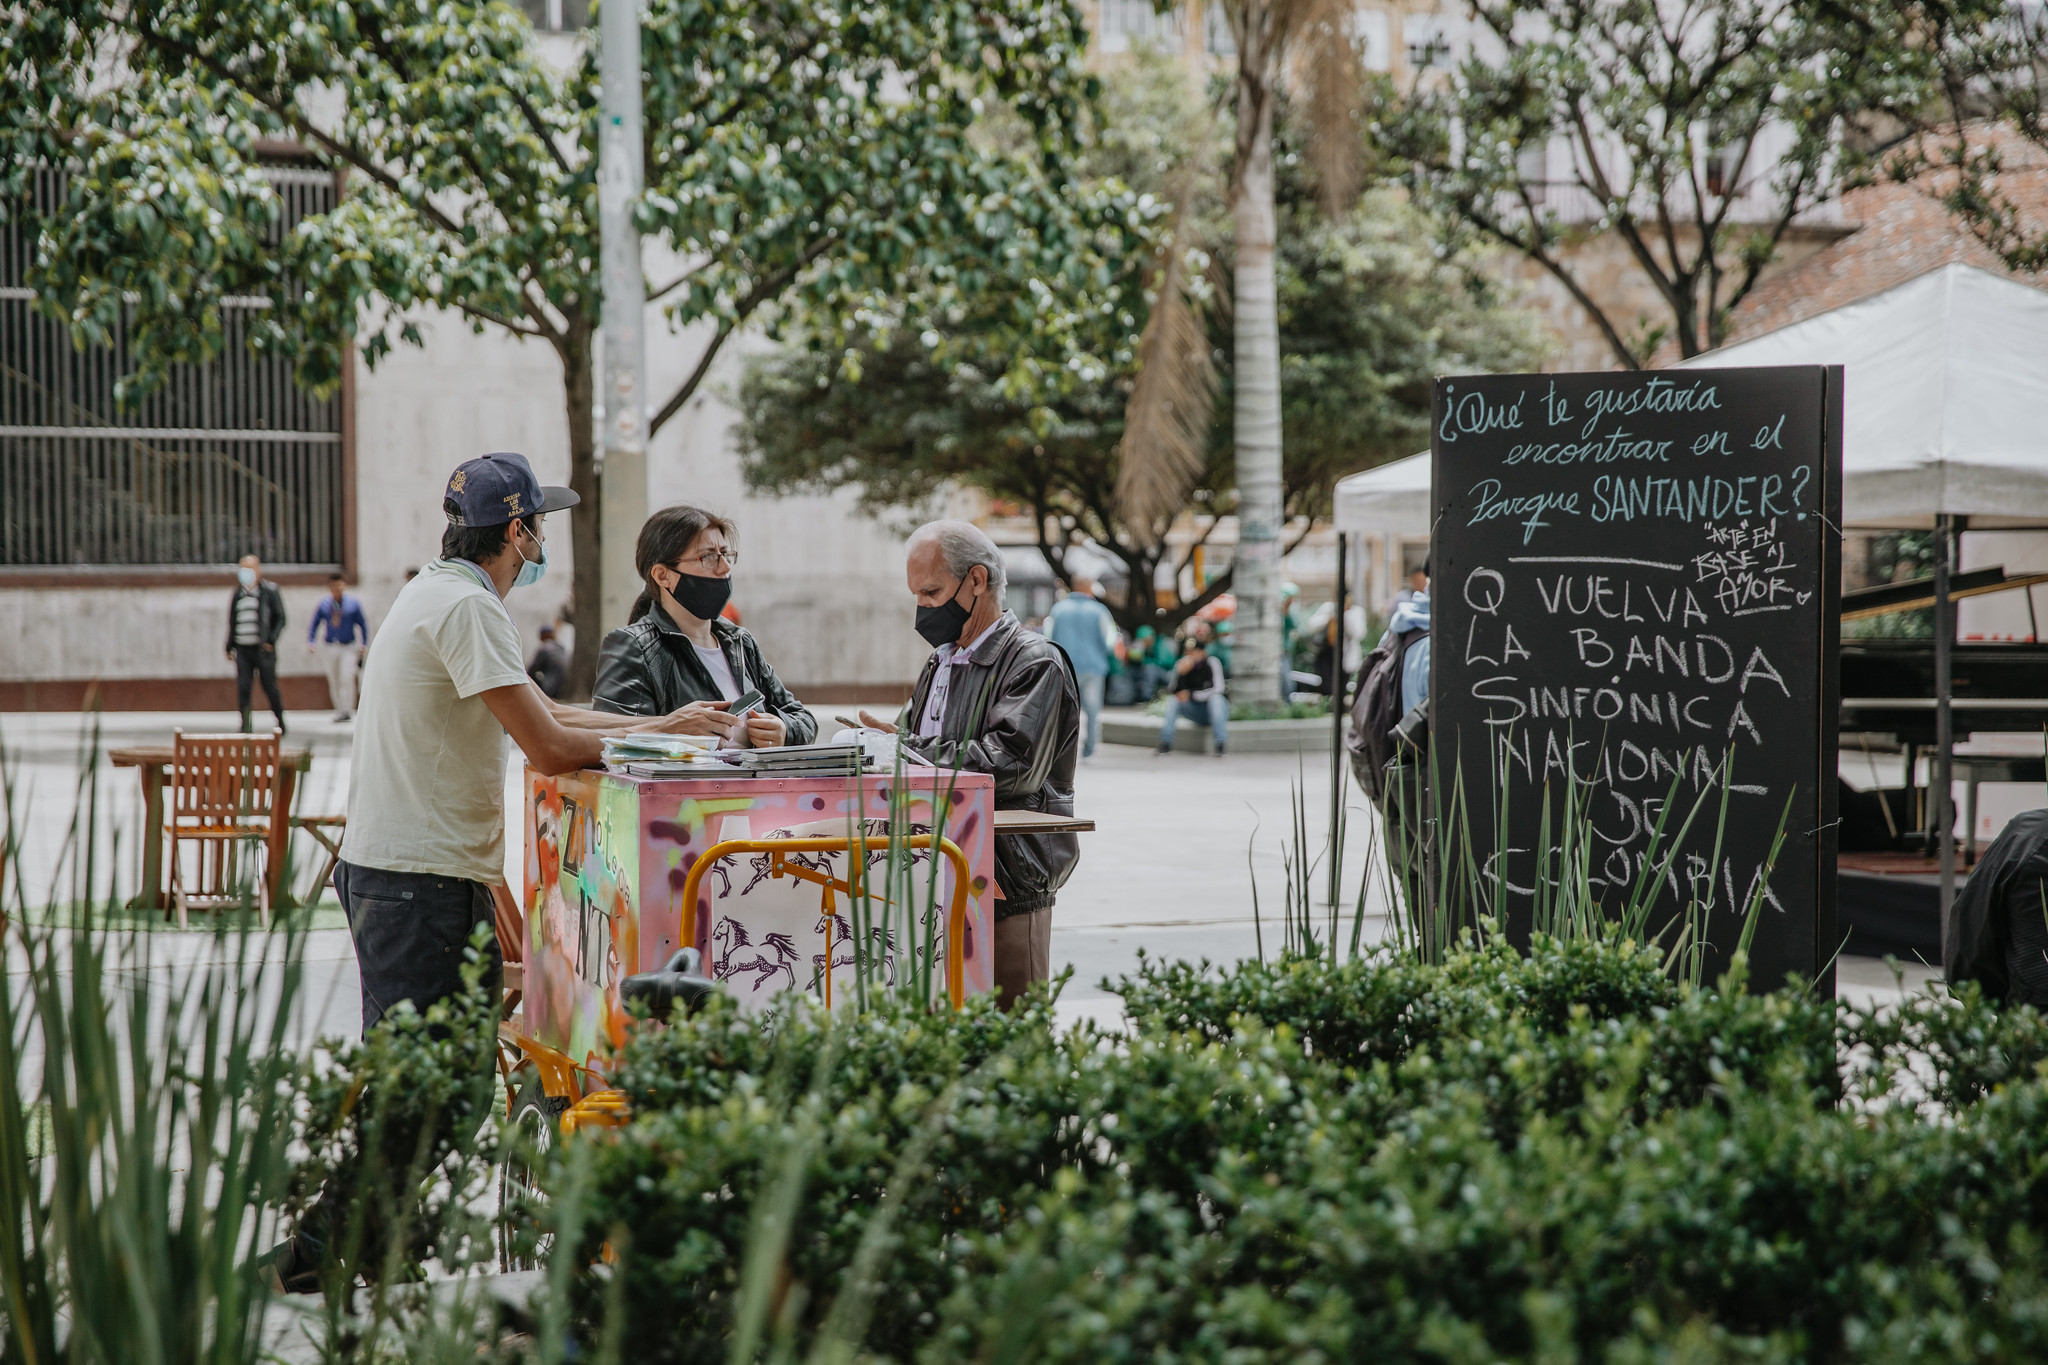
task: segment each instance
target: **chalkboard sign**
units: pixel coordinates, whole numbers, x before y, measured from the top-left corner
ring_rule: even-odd
[[[1550,795],[1553,846],[1570,775],[1576,804],[1590,813],[1591,840],[1582,864],[1591,890],[1613,914],[1638,883],[1663,808],[1665,850],[1650,864],[1658,892],[1652,927],[1668,927],[1691,906],[1707,928],[1707,980],[1725,968],[1754,892],[1764,904],[1750,955],[1752,984],[1775,988],[1789,971],[1832,982],[1838,620],[1842,369],[1812,367],[1440,378],[1433,402],[1432,732],[1441,815],[1459,775],[1475,865],[1506,909],[1510,936],[1526,942],[1540,880],[1579,874],[1538,853],[1544,792]],[[1697,805],[1699,813],[1675,848],[1671,839]]]

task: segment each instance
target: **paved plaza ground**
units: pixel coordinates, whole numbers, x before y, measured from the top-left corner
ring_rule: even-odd
[[[1062,1016],[1115,1022],[1121,1005],[1100,983],[1134,969],[1140,954],[1224,963],[1278,949],[1284,891],[1283,846],[1292,827],[1292,791],[1305,801],[1317,919],[1327,925],[1325,842],[1329,807],[1328,755],[1241,754],[1219,759],[1180,754],[1157,758],[1146,749],[1105,744],[1078,772],[1077,812],[1098,821],[1096,833],[1082,836],[1082,858],[1055,911],[1053,970],[1074,972],[1062,998]],[[76,807],[88,720],[77,715],[0,715],[0,747],[6,750],[22,847],[21,860],[31,897],[70,899],[68,887],[54,886]],[[316,1007],[303,1026],[306,1032],[349,1033],[358,1026],[353,948],[331,912],[307,944],[308,997]],[[104,895],[107,874],[123,897],[135,891],[141,804],[136,774],[101,765],[97,795],[101,805],[98,894]],[[311,745],[314,764],[302,782],[301,813],[340,812],[345,809],[352,730],[319,714],[291,718],[290,742]],[[1361,937],[1374,942],[1386,931],[1386,905],[1369,808],[1347,778],[1346,794],[1351,810],[1337,932],[1348,943],[1363,869],[1373,868]],[[168,741],[174,727],[199,732],[233,727],[233,716],[112,713],[99,718],[102,745]],[[1900,989],[1884,962],[1846,958],[1841,965],[1842,994],[1864,999]],[[197,936],[155,936],[158,967],[194,959],[203,941]],[[1904,988],[1915,989],[1934,974],[1918,965],[1905,970]],[[297,854],[304,861],[315,854],[309,842]],[[1252,914],[1254,881],[1262,920]]]

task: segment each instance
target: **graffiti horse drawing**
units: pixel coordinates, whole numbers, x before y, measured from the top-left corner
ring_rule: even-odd
[[[768,932],[759,945],[753,943],[744,925],[732,918],[721,918],[715,927],[713,937],[717,949],[715,979],[725,980],[753,974],[755,978],[751,990],[758,992],[777,975],[784,976],[786,987],[793,988],[795,984],[794,964],[799,956],[798,949],[788,934]],[[751,949],[752,956],[742,956]]]

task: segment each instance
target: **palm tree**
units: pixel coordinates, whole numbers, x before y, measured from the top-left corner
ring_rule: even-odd
[[[1309,145],[1326,211],[1339,211],[1354,199],[1358,183],[1357,109],[1362,75],[1343,0],[1220,0],[1236,46],[1236,126],[1231,190],[1234,225],[1234,437],[1238,532],[1232,586],[1236,601],[1233,693],[1241,701],[1276,707],[1283,697],[1280,572],[1283,507],[1280,366],[1275,265],[1274,124],[1280,81],[1288,78],[1312,128]],[[1206,367],[1206,349],[1173,344],[1168,335],[1186,325],[1172,256],[1160,271],[1160,295],[1140,346],[1141,368],[1127,417],[1120,492],[1171,483],[1200,469],[1186,448],[1186,421],[1164,420],[1154,406],[1212,388],[1206,374],[1160,375],[1157,365]],[[1181,251],[1178,214],[1171,253]]]

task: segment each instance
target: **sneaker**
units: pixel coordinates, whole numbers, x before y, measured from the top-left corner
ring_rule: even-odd
[[[1214,757],[1221,759],[1226,756],[1226,746],[1220,744],[1215,746],[1214,751]]]
[[[1169,755],[1173,750],[1172,744],[1160,744],[1155,751],[1155,757]]]
[[[332,719],[332,723],[338,724],[347,723],[352,720],[352,715],[348,713],[337,713]]]

